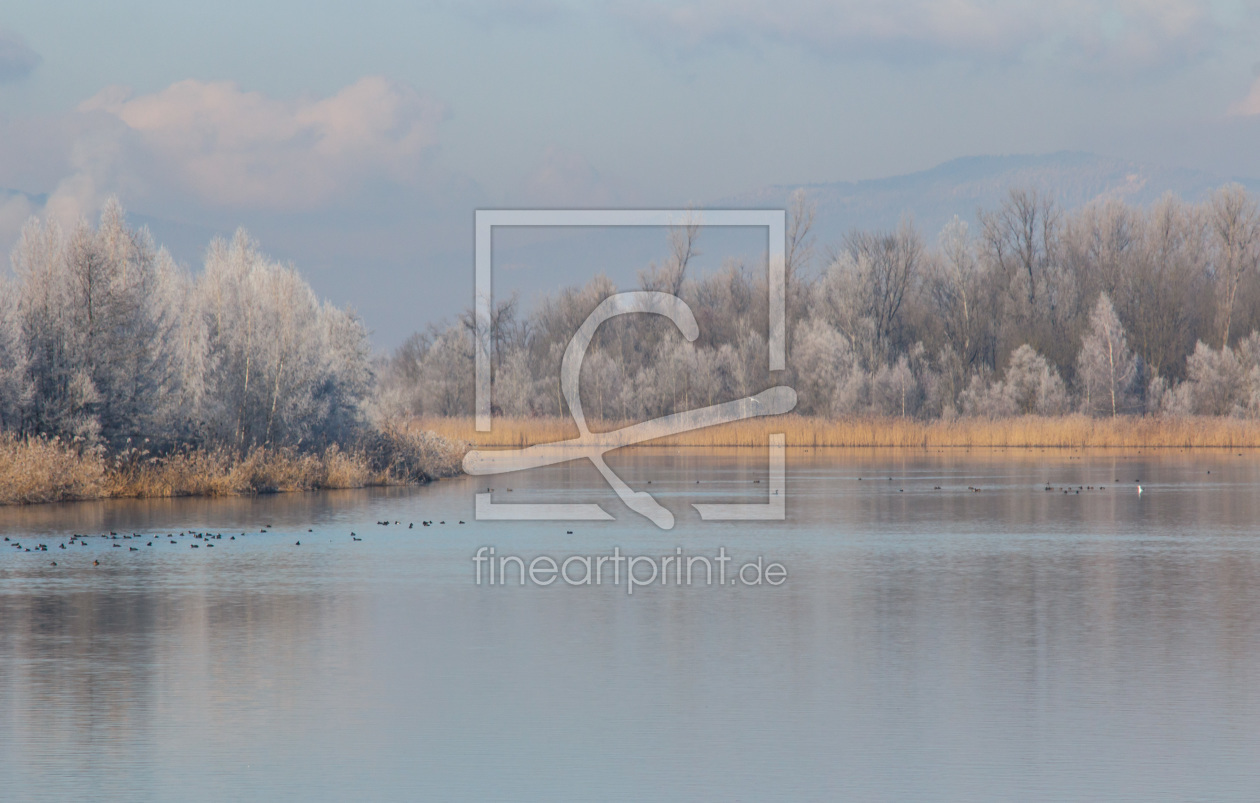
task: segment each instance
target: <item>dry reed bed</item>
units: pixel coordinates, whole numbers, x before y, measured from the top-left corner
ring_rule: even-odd
[[[516,447],[577,437],[576,425],[568,418],[496,418],[491,433],[476,433],[472,418],[424,418],[379,435],[356,450],[328,449],[319,454],[257,448],[242,456],[230,450],[189,450],[158,458],[127,455],[111,459],[94,452],[83,453],[58,439],[22,438],[0,432],[0,505],[122,497],[213,496],[416,483],[459,473],[463,456],[470,446]],[[761,447],[771,432],[784,432],[789,446],[881,448],[1213,448],[1260,448],[1260,420],[1205,417],[1129,417],[1097,419],[1081,416],[923,421],[895,418],[826,419],[791,415],[747,420],[649,441],[648,446]],[[606,422],[593,429],[614,429],[623,424]]]
[[[0,504],[19,504],[130,497],[216,496],[407,484],[458,474],[466,446],[422,431],[382,433],[358,450],[346,451],[334,446],[317,455],[284,449],[255,448],[243,456],[226,449],[191,449],[160,457],[141,456],[134,453],[108,458],[96,452],[81,452],[58,438],[21,438],[0,432]]]
[[[648,442],[650,446],[746,447],[766,445],[768,433],[783,432],[789,446],[932,448],[957,447],[982,448],[1260,448],[1260,420],[1210,417],[1139,417],[1093,418],[1081,415],[1054,417],[1027,416],[1004,419],[964,419],[925,421],[900,418],[869,418],[829,419],[790,415],[777,417],[753,419],[697,430]],[[422,418],[411,423],[412,427],[485,447],[517,447],[577,437],[577,430],[571,418],[494,418],[491,433],[477,433],[472,418]],[[607,430],[622,427],[622,422],[591,423],[592,430]]]

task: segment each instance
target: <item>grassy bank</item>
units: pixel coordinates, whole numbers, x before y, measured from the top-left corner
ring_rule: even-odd
[[[256,448],[243,455],[229,449],[192,449],[154,458],[135,452],[112,457],[93,452],[83,453],[58,439],[22,438],[0,433],[0,504],[22,504],[92,499],[191,496],[215,496],[421,483],[458,473],[466,445],[413,427],[403,431],[380,433],[354,450],[344,450],[335,446],[316,454],[293,450]]]
[[[1054,417],[1027,416],[993,420],[976,418],[929,421],[895,418],[830,419],[790,415],[771,418],[751,419],[654,440],[648,445],[725,446],[765,446],[767,433],[784,432],[788,446],[936,448],[940,447],[1147,448],[1237,448],[1260,447],[1260,421],[1220,417],[1139,417],[1093,418],[1081,415]],[[491,433],[477,433],[472,418],[423,418],[411,425],[446,437],[489,447],[522,446],[576,437],[578,431],[570,418],[495,418]],[[607,430],[622,427],[622,422],[591,423],[592,430]]]

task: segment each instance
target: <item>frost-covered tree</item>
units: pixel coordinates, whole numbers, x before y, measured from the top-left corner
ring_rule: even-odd
[[[968,366],[974,365],[989,346],[988,336],[993,320],[985,312],[985,275],[982,264],[976,255],[967,223],[956,216],[940,233],[936,258],[928,261],[928,274],[926,284],[926,303],[939,324],[946,345]]]
[[[1232,184],[1218,190],[1209,201],[1207,211],[1216,254],[1216,274],[1218,283],[1220,340],[1222,349],[1228,345],[1235,320],[1235,313],[1240,289],[1246,281],[1260,270],[1260,207],[1241,185]]]
[[[12,281],[0,276],[0,431],[13,431],[21,429],[24,415],[33,395],[33,387],[30,380],[27,356],[18,313],[18,290]]]
[[[1138,360],[1128,347],[1125,332],[1110,300],[1105,293],[1100,295],[1090,318],[1090,328],[1083,340],[1077,363],[1077,374],[1082,387],[1082,409],[1089,413],[1115,416],[1122,413],[1139,411],[1138,391],[1141,387]]]
[[[909,357],[903,353],[893,364],[883,365],[877,370],[871,380],[871,403],[872,411],[882,415],[902,417],[911,417],[917,414],[923,401],[924,394],[917,377],[911,369]]]
[[[1204,415],[1260,416],[1260,332],[1253,332],[1239,342],[1237,348],[1226,347],[1216,350],[1199,340],[1194,352],[1188,359],[1188,379],[1176,389],[1176,411]]]
[[[66,237],[56,225],[33,221],[26,226],[12,257],[19,287],[18,311],[36,403],[31,406],[29,427],[33,430],[115,447],[151,439],[169,442],[185,434],[177,431],[182,389],[177,334],[180,312],[171,302],[181,294],[184,279],[166,252],[156,249],[147,231],[127,228],[121,206],[114,199],[106,204],[96,230],[83,221]]]
[[[1028,345],[1024,344],[1013,352],[1005,372],[1004,383],[1008,388],[1017,412],[1021,414],[1057,415],[1069,411],[1070,401],[1066,387],[1058,372],[1047,360]]]
[[[198,412],[205,438],[246,450],[255,446],[321,444],[347,439],[362,423],[362,402],[371,390],[370,355],[366,329],[356,315],[320,302],[294,268],[269,261],[242,230],[230,241],[216,240],[208,251],[205,272],[198,278],[196,294],[204,335],[203,375],[206,389]]]
[[[842,386],[858,367],[855,356],[845,336],[825,321],[813,318],[796,327],[791,351],[792,357],[793,382],[798,394],[798,410],[804,414],[831,415],[836,411],[837,397]]]
[[[147,231],[128,227],[120,204],[110,199],[96,228],[82,221],[67,234],[54,223],[28,222],[12,255],[13,279],[0,282],[0,427],[7,430],[62,437],[86,448],[164,450],[183,444],[231,445],[241,449],[272,445],[318,445],[356,437],[364,419],[364,401],[373,387],[366,327],[353,314],[319,302],[295,269],[269,262],[242,231],[231,243],[216,241],[208,251],[205,269],[195,280],[177,266],[166,251],[155,246]]]
[[[1260,271],[1249,265],[1250,196],[1225,190],[1209,203],[1186,204],[1167,197],[1147,210],[1112,199],[1065,211],[1047,193],[1015,188],[996,210],[982,213],[974,236],[962,220],[952,221],[929,248],[908,221],[892,232],[855,231],[832,248],[820,275],[806,273],[813,210],[803,193],[792,196],[787,241],[790,269],[788,374],[771,374],[765,355],[768,313],[765,272],[732,259],[711,274],[695,272],[695,228],[674,227],[658,265],[642,274],[642,285],[676,292],[693,310],[701,333],[694,343],[683,342],[673,324],[656,316],[623,316],[604,323],[592,342],[581,382],[585,411],[592,417],[632,419],[747,395],[779,382],[797,387],[802,413],[838,415],[903,414],[917,416],[1055,414],[1077,406],[1095,414],[1189,411],[1205,380],[1205,358],[1197,359],[1199,382],[1185,380],[1196,341],[1217,342],[1228,317],[1231,342],[1260,326]],[[512,308],[510,319],[484,335],[493,356],[494,406],[498,412],[526,415],[564,414],[558,366],[569,338],[594,307],[618,288],[601,276],[586,285],[553,292],[530,310]],[[385,366],[378,397],[412,414],[469,414],[473,355],[457,322],[433,328],[404,345]],[[1249,409],[1238,389],[1229,409]]]
[[[1188,388],[1191,412],[1203,415],[1237,415],[1241,409],[1240,400],[1243,395],[1245,373],[1234,351],[1227,346],[1219,350],[1213,349],[1200,340],[1194,352],[1188,359]]]
[[[1067,412],[1071,402],[1064,383],[1052,365],[1029,345],[1024,344],[1013,352],[1001,381],[986,384],[981,376],[974,376],[962,399],[965,414],[974,416],[993,417],[1034,414],[1055,415]]]

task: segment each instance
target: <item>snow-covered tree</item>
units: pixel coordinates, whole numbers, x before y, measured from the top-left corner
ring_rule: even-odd
[[[1140,379],[1138,358],[1129,350],[1124,330],[1108,296],[1104,293],[1100,295],[1090,315],[1090,325],[1077,359],[1077,373],[1082,388],[1081,401],[1083,410],[1090,413],[1115,416],[1122,413],[1140,412]]]

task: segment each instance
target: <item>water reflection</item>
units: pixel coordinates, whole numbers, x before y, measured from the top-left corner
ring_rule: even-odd
[[[499,480],[501,501],[598,501],[622,520],[606,524],[472,523],[473,479],[444,482],[429,488],[11,509],[0,512],[0,530],[12,538],[50,543],[50,553],[0,552],[0,785],[7,799],[600,799],[1123,800],[1252,799],[1260,781],[1260,545],[1256,537],[1260,467],[1237,454],[794,450],[789,461],[788,523],[702,526],[687,505],[693,501],[753,501],[764,492],[765,453],[639,451],[610,460],[631,486],[650,489],[678,515],[678,529],[666,533],[619,507],[594,470],[568,465]],[[788,564],[790,580],[780,588],[655,587],[632,597],[611,588],[475,587],[470,556],[483,543],[523,555],[597,553],[615,546],[642,554],[701,553],[724,546],[739,558],[764,555]],[[131,552],[100,538],[60,551],[54,542],[73,532],[187,532],[189,528],[224,532],[213,548],[190,549],[188,534]]]

